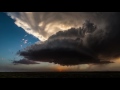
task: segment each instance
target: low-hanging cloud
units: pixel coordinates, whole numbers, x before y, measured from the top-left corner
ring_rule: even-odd
[[[87,64],[100,64],[113,63],[110,61],[104,60],[104,61],[98,58],[97,58],[96,54],[89,49],[79,45],[74,41],[65,40],[59,41],[60,40],[56,40],[51,42],[48,42],[48,44],[42,44],[42,49],[38,44],[38,47],[35,46],[37,45],[34,45],[27,50],[25,51],[20,52],[19,55],[21,56],[25,56],[23,57],[29,59],[27,60],[39,61],[43,62],[47,62],[63,65],[72,65]],[[57,45],[53,46],[52,44],[54,43],[55,45],[57,42]],[[63,47],[62,45],[63,43]],[[59,46],[60,45],[62,46]]]
[[[114,13],[112,12],[8,12],[7,14],[13,19],[15,20],[15,24],[20,27],[24,29],[27,33],[31,34],[40,40],[43,41],[47,40],[49,37],[59,31],[63,31],[67,30],[71,28],[77,28],[83,25],[81,24],[86,20],[84,19],[89,19],[96,23],[97,24],[99,24],[99,27],[97,28],[104,28],[107,24],[108,19],[113,16],[114,16]]]
[[[40,64],[34,61],[25,59],[22,59],[18,61],[13,61],[14,64],[28,64],[26,65],[33,64]]]

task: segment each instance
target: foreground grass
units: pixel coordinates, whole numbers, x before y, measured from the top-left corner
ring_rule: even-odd
[[[120,72],[0,72],[0,78],[105,78],[103,77],[107,78],[110,78],[115,77],[116,78],[120,78]]]

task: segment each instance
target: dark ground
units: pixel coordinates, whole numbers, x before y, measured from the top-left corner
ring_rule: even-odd
[[[0,78],[120,78],[120,72],[0,72]]]

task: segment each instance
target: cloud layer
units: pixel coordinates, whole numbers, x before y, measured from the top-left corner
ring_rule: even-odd
[[[31,60],[22,59],[18,61],[13,61],[14,64],[28,64],[26,65],[33,64],[40,64],[36,62]]]
[[[27,33],[31,34],[40,40],[43,41],[47,40],[49,37],[50,36],[54,34],[59,31],[64,31],[70,29],[71,27],[73,28],[77,28],[81,26],[82,26],[83,22],[87,19],[89,19],[97,24],[99,24],[98,28],[104,28],[107,24],[108,19],[113,16],[114,16],[114,13],[112,12],[8,12],[7,14],[13,19],[15,20],[15,24],[20,27],[24,29]]]

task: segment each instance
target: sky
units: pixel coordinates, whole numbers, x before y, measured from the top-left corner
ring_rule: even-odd
[[[0,12],[0,72],[27,72],[60,71],[116,71],[120,71],[120,25],[119,27],[120,19],[120,13],[118,12]]]

